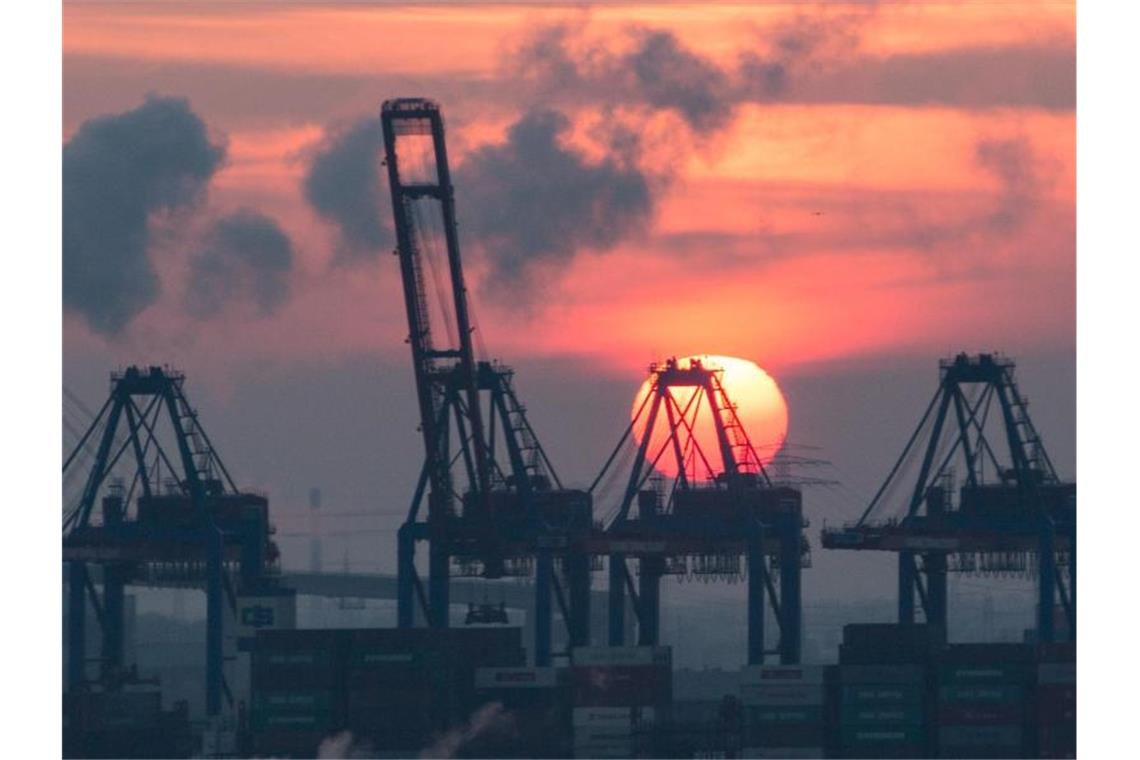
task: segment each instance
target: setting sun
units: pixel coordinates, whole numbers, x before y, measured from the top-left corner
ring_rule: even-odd
[[[742,427],[762,463],[767,466],[783,444],[788,430],[788,408],[782,393],[775,380],[755,363],[746,359],[715,355],[698,355],[680,358],[677,362],[680,368],[687,368],[697,359],[707,368],[721,371],[720,381],[729,400],[736,405],[736,412]],[[694,386],[672,387],[668,390],[680,410],[689,410],[687,417],[692,430],[691,437],[684,425],[678,442],[684,454],[688,476],[698,479],[706,479],[724,470],[711,408],[706,398],[692,399],[699,389]],[[669,442],[669,426],[663,412],[654,425],[647,453],[649,462],[656,460],[655,470],[669,477],[676,477],[679,471],[675,457],[666,452],[659,456]],[[647,414],[638,415],[651,391],[651,378],[644,381],[635,398],[631,411],[636,440],[639,444],[644,438]]]

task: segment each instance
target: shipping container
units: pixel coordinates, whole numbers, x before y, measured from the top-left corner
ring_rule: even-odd
[[[822,704],[818,705],[794,706],[770,706],[746,707],[744,713],[746,722],[763,723],[803,723],[822,724],[824,719],[824,709]]]
[[[1026,721],[1027,713],[1024,704],[989,704],[981,705],[965,703],[967,704],[940,704],[938,710],[938,721],[940,725],[991,725],[1014,724],[1021,725]]]
[[[921,744],[925,738],[925,732],[922,725],[900,725],[887,727],[879,726],[862,726],[845,724],[842,728],[845,746],[849,747],[857,745]]]
[[[825,694],[823,685],[807,684],[801,685],[789,684],[741,684],[740,699],[742,705],[749,706],[794,706],[823,705]]]
[[[1014,685],[998,683],[992,683],[981,685],[969,685],[941,686],[937,693],[940,703],[945,704],[967,703],[982,704],[1021,704],[1025,701],[1027,690],[1021,685]]]
[[[938,626],[923,624],[883,623],[881,624],[848,624],[843,627],[843,646],[852,652],[883,652],[887,655],[879,662],[891,662],[899,653],[928,652],[945,645],[945,631]]]
[[[823,666],[797,666],[747,666],[741,669],[739,676],[740,685],[763,684],[813,684],[823,686],[825,670]]]
[[[1028,665],[1017,663],[997,663],[968,665],[962,664],[942,664],[938,669],[939,684],[963,686],[992,683],[1024,684],[1030,682],[1032,670]]]
[[[746,747],[742,749],[739,757],[749,759],[781,758],[788,760],[794,760],[822,758],[826,757],[824,748],[819,746],[789,747],[780,747],[759,746],[755,747]]]
[[[495,689],[554,689],[560,684],[560,675],[564,670],[551,667],[530,668],[524,667],[511,667],[507,668],[478,668],[475,672],[475,688],[480,690]]]
[[[896,704],[861,705],[855,704],[845,705],[842,714],[842,721],[843,725],[862,726],[896,726],[900,725],[919,726],[925,722],[925,713],[922,702],[908,702],[904,701]]]
[[[843,684],[847,685],[864,684],[920,684],[924,682],[926,677],[926,671],[923,666],[915,665],[843,665],[839,667],[840,678]]]
[[[745,744],[752,746],[817,746],[823,743],[824,735],[824,728],[822,724],[818,723],[761,723],[745,724],[742,731]]]
[[[290,630],[259,630],[254,639],[251,661],[251,684],[253,691],[284,691],[296,689],[323,689],[340,688],[343,682],[346,636],[340,631],[323,629],[309,630],[302,629]]]
[[[1047,662],[1039,664],[1037,681],[1039,685],[1054,684],[1076,684],[1076,662]]]
[[[574,758],[595,758],[599,759],[618,758],[628,758],[632,756],[632,742],[601,742],[573,745]]]
[[[571,668],[571,679],[574,704],[580,706],[664,706],[672,703],[671,671],[666,666],[576,666]]]
[[[571,650],[571,665],[576,666],[663,666],[672,669],[672,651],[670,647],[656,646],[633,646],[629,647],[576,647]]]
[[[640,721],[651,722],[655,719],[655,711],[648,707],[574,707],[572,711],[572,723],[575,727],[603,725],[630,726]]]
[[[924,705],[925,690],[923,686],[910,684],[859,684],[857,685],[844,685],[841,690],[843,707],[853,706],[857,707],[905,704]]]
[[[968,746],[1003,747],[1010,751],[1020,747],[1023,741],[1023,727],[1019,724],[1011,725],[974,725],[938,726],[938,736],[940,746]]]

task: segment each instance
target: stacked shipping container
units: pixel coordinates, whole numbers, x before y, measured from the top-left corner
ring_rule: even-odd
[[[96,758],[167,757],[188,756],[194,749],[186,702],[178,703],[173,710],[163,711],[158,684],[129,684],[107,691],[98,685],[64,694],[63,727],[63,756]]]
[[[672,662],[671,649],[667,647],[582,647],[571,650],[571,682],[573,693],[572,717],[574,756],[592,758],[631,757],[634,750],[634,732],[645,724],[650,724],[666,713],[672,702]]]
[[[323,738],[344,727],[344,697],[343,636],[332,630],[282,630],[258,632],[252,656],[250,729],[253,751],[263,756],[313,755]]]
[[[825,756],[826,712],[825,668],[821,666],[755,666],[745,668],[741,676],[740,697],[743,713],[743,758],[820,758]]]
[[[1037,670],[1037,688],[1035,710],[1038,756],[1042,758],[1076,758],[1076,676],[1075,647],[1072,643],[1041,645]]]
[[[549,667],[533,668],[513,667],[509,668],[480,668],[475,675],[477,701],[483,705],[500,704],[508,720],[507,731],[493,733],[478,740],[478,746],[469,747],[470,756],[495,757],[523,757],[546,758],[569,757],[572,751],[571,732],[571,696],[568,670]]]
[[[840,648],[840,751],[843,757],[862,758],[923,757],[929,755],[929,662],[944,643],[944,632],[935,627],[913,624],[845,625],[843,643]]]
[[[253,652],[251,734],[255,754],[313,756],[321,740],[344,729],[380,752],[415,753],[427,746],[435,735],[466,721],[477,706],[474,678],[477,667],[523,665],[525,658],[519,628],[489,629],[348,629],[259,631]]]
[[[937,740],[939,757],[970,758],[1008,758],[1025,757],[1029,752],[1026,729],[1028,696],[1032,690],[1034,653],[1031,647],[1021,644],[965,644],[949,646],[940,653],[937,668],[938,727]]]

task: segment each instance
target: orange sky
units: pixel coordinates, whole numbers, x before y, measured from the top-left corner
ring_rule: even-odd
[[[538,303],[508,305],[477,286],[487,267],[474,245],[466,252],[480,328],[492,353],[505,356],[587,356],[626,370],[666,354],[715,353],[745,356],[777,371],[812,362],[883,353],[941,354],[952,348],[1003,345],[1014,351],[1069,349],[1075,342],[1075,113],[1049,99],[1053,84],[1002,61],[1041,55],[1064,61],[1076,42],[1071,3],[959,3],[799,6],[610,5],[589,10],[531,6],[369,7],[336,5],[73,3],[64,5],[65,139],[88,117],[135,108],[148,92],[186,96],[213,133],[228,140],[228,162],[209,187],[208,208],[219,211],[252,206],[275,218],[295,242],[299,257],[289,304],[269,318],[236,312],[223,322],[188,323],[176,297],[186,264],[177,251],[156,262],[164,293],[123,335],[109,341],[69,317],[64,344],[131,358],[174,342],[189,356],[296,361],[373,352],[400,355],[405,328],[395,261],[385,256],[351,270],[331,266],[337,233],[305,203],[301,187],[312,153],[332,125],[375,113],[383,96],[425,93],[439,97],[449,119],[453,163],[460,164],[480,145],[495,145],[537,96],[525,93],[510,65],[512,51],[541,26],[560,22],[574,30],[574,45],[613,52],[630,47],[633,27],[671,32],[688,49],[732,73],[742,53],[770,54],[781,30],[794,23],[845,31],[797,70],[791,97],[737,103],[723,127],[692,133],[672,113],[641,114],[641,169],[664,180],[647,229],[603,251],[581,249],[566,265],[542,271],[543,293]],[[586,95],[557,105],[575,124],[569,141],[590,156],[603,106]],[[1016,146],[1027,162],[1004,170],[982,159],[985,144]],[[479,188],[457,187],[460,219],[468,196]],[[248,78],[265,84],[253,90],[225,84]]]

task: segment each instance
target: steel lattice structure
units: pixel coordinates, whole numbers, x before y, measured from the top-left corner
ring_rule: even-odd
[[[947,572],[1034,573],[1038,586],[1037,634],[1041,642],[1055,639],[1054,611],[1060,604],[1074,638],[1076,633],[1076,483],[1061,482],[1029,416],[1028,405],[1015,383],[1013,362],[996,354],[960,355],[940,363],[940,386],[887,478],[856,524],[822,531],[824,548],[898,552],[899,621],[914,622],[916,597],[927,620],[945,627],[948,615]],[[894,504],[902,509],[901,518],[875,518],[891,500],[886,495],[901,484],[905,494]],[[914,484],[904,482],[905,465],[921,454]],[[964,483],[956,493],[953,477],[964,472]],[[994,426],[998,430],[997,443],[992,443]],[[1067,580],[1057,568],[1067,566]]]
[[[590,563],[581,543],[593,528],[589,493],[564,488],[541,446],[514,391],[510,368],[476,359],[472,343],[473,328],[456,229],[454,195],[447,158],[442,115],[436,103],[422,99],[396,99],[383,103],[381,120],[406,309],[425,457],[409,513],[398,537],[398,625],[414,626],[417,602],[430,626],[445,627],[449,624],[449,582],[453,564],[462,573],[492,578],[535,573],[535,659],[540,666],[550,663],[552,606],[557,601],[573,645],[588,643]],[[425,594],[415,563],[416,542],[428,543],[428,587]],[[437,303],[429,301],[429,280],[433,280]],[[556,559],[561,559],[562,579],[556,571]]]
[[[110,395],[63,464],[64,475],[87,460],[91,462],[79,501],[65,514],[63,526],[63,559],[68,572],[68,689],[82,689],[87,682],[85,642],[86,606],[90,599],[102,632],[100,679],[111,678],[123,665],[124,593],[126,585],[160,582],[174,578],[187,585],[205,587],[207,600],[206,691],[207,715],[219,714],[227,688],[224,677],[223,634],[225,604],[235,607],[237,594],[262,587],[276,568],[277,550],[270,538],[267,500],[263,495],[239,491],[183,391],[185,376],[165,367],[131,368],[112,376]],[[100,596],[87,571],[90,562],[101,566],[103,592]],[[130,485],[111,478],[115,472],[129,472]]]
[[[592,551],[609,555],[609,644],[623,645],[625,601],[629,596],[638,624],[638,644],[658,644],[660,613],[660,581],[663,575],[686,574],[727,581],[743,576],[739,558],[745,557],[747,570],[748,628],[747,660],[751,664],[761,664],[767,654],[778,654],[782,663],[799,663],[802,632],[801,571],[811,556],[803,534],[802,495],[797,488],[774,486],[722,382],[723,370],[694,359],[686,364],[674,359],[650,367],[650,389],[593,486],[600,482],[641,421],[644,425],[617,513],[602,537],[592,540]],[[702,449],[695,432],[702,410],[713,422],[719,459]],[[662,458],[671,459],[677,474],[666,494],[647,486]],[[771,607],[780,633],[776,648],[765,648],[765,608]],[[666,431],[656,451],[650,449],[658,425]],[[636,589],[626,558],[638,558]]]

